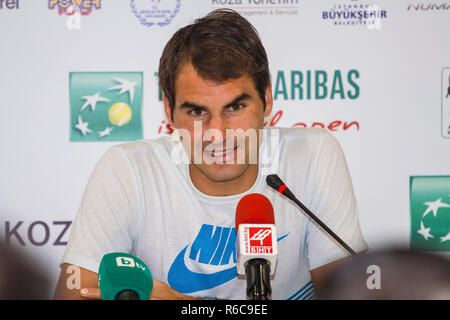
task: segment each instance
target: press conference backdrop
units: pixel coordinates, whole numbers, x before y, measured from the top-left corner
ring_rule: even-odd
[[[110,146],[127,141],[158,138],[171,132],[166,123],[156,77],[160,55],[165,44],[176,30],[214,9],[222,7],[233,8],[249,19],[259,32],[268,53],[274,97],[274,109],[266,125],[311,127],[320,126],[332,132],[341,144],[346,155],[359,207],[361,227],[369,247],[377,248],[389,245],[420,246],[445,255],[450,249],[450,77],[450,43],[447,39],[450,28],[450,1],[378,0],[162,0],[0,0],[0,196],[1,240],[40,259],[55,283],[59,272],[59,263],[87,182],[95,164]]]

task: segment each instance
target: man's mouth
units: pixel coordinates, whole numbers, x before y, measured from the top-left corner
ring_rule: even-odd
[[[208,162],[219,163],[232,163],[235,158],[238,148],[236,145],[236,147],[228,149],[217,150],[217,149],[208,150],[208,148],[204,150],[204,154],[206,159]]]

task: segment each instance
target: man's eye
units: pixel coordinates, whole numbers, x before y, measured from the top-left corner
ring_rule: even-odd
[[[193,109],[189,111],[189,113],[191,116],[198,117],[203,116],[206,112],[204,110],[200,109]]]
[[[239,111],[244,108],[245,105],[243,104],[234,104],[236,105],[232,105],[228,107],[228,110],[232,112],[236,112]]]

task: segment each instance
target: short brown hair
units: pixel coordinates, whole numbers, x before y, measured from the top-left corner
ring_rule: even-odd
[[[193,23],[178,30],[167,43],[160,58],[159,71],[159,84],[168,100],[171,111],[171,117],[173,121],[173,112],[175,105],[175,84],[177,73],[181,66],[186,63],[190,63],[202,78],[216,82],[221,82],[231,79],[235,79],[247,74],[252,78],[265,108],[265,91],[269,84],[270,78],[267,55],[256,30],[247,20],[234,10],[228,9],[217,9],[202,18],[198,19]]]

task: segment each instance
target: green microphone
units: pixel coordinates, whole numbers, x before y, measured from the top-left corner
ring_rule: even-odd
[[[153,277],[148,267],[139,258],[127,253],[116,252],[104,255],[99,266],[98,278],[100,293],[103,300],[148,300],[153,288]]]

